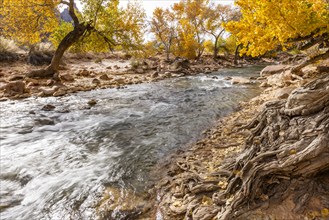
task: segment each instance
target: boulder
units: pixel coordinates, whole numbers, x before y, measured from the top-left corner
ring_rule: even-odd
[[[286,65],[269,65],[271,66],[267,66],[260,72],[260,76],[270,76],[277,73],[280,73],[290,68],[290,66]]]
[[[317,71],[320,73],[329,73],[329,66],[323,66],[319,65],[321,66],[317,66]]]
[[[292,76],[291,71],[286,71],[284,72],[270,76],[267,79],[267,84],[271,86],[274,86],[281,87],[288,84],[291,84],[292,80]]]
[[[5,94],[9,95],[22,94],[25,92],[26,88],[26,86],[24,82],[19,80],[19,81],[10,82],[7,84],[3,86],[3,88],[5,92]]]
[[[45,104],[42,108],[42,110],[47,111],[51,111],[55,109],[56,107],[54,105],[48,104],[46,106]]]
[[[91,106],[93,106],[97,104],[97,100],[93,99],[92,99],[88,101],[88,105]]]
[[[169,69],[173,71],[178,71],[184,69],[188,69],[190,64],[188,60],[186,59],[179,59],[175,60],[170,66]]]
[[[75,80],[73,76],[71,74],[65,73],[67,74],[61,74],[59,78],[63,81],[73,82]]]
[[[15,81],[22,80],[26,77],[23,75],[16,75],[9,77],[9,79],[7,80],[11,81]]]

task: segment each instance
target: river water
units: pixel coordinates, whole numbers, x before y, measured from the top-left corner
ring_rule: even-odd
[[[96,206],[106,187],[126,188],[137,193],[147,191],[151,184],[150,172],[156,163],[171,153],[192,143],[201,137],[202,131],[212,126],[218,118],[228,114],[236,108],[239,101],[245,101],[260,93],[256,85],[231,85],[230,81],[223,80],[225,76],[257,76],[260,67],[250,67],[248,68],[224,70],[217,73],[171,79],[148,84],[132,85],[124,89],[108,89],[83,92],[64,97],[32,98],[23,100],[2,102],[0,112],[0,155],[1,163],[0,186],[0,219],[97,219]],[[46,103],[57,107],[51,111],[41,110]],[[97,104],[89,109],[87,102],[91,99],[97,99]],[[120,215],[113,214],[111,218],[120,220]]]

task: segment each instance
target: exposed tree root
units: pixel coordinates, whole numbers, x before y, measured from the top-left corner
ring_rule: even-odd
[[[245,141],[244,148],[240,153],[221,162],[221,166],[215,168],[213,173],[206,175],[200,166],[191,166],[188,160],[182,161],[177,165],[181,171],[171,176],[164,184],[160,207],[165,219],[211,219],[215,217],[219,219],[248,219],[250,213],[257,208],[272,204],[279,204],[285,201],[292,201],[293,207],[288,211],[297,215],[306,215],[308,211],[316,209],[329,208],[329,192],[328,188],[329,176],[329,75],[325,75],[293,91],[286,100],[268,102],[260,113],[248,124],[232,130],[237,132],[246,131],[251,132]]]
[[[309,181],[320,173],[327,172],[329,168],[329,76],[314,81],[295,91],[290,95],[287,101],[280,101],[271,103],[248,125],[243,128],[250,128],[251,134],[247,140],[244,151],[234,162],[234,168],[229,179],[229,184],[226,190],[219,196],[224,200],[233,195],[233,200],[229,205],[223,206],[222,211],[218,215],[219,219],[229,219],[243,214],[246,210],[245,208],[251,209],[257,207],[274,196],[284,198],[287,193],[287,186],[290,185],[292,180],[305,179]],[[296,204],[301,207],[307,207],[308,197],[313,193],[311,188],[305,188],[305,194]],[[329,200],[329,192],[327,192],[328,196],[326,202]],[[302,208],[296,208],[298,212]]]

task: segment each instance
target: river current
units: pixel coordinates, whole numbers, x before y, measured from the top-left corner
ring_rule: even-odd
[[[126,188],[137,193],[147,191],[152,181],[151,171],[158,162],[178,149],[182,149],[200,138],[203,131],[214,125],[217,119],[226,115],[236,109],[239,101],[246,101],[260,93],[257,85],[232,85],[230,81],[223,79],[228,76],[257,76],[260,67],[250,67],[237,69],[227,69],[211,74],[169,79],[147,84],[132,85],[122,89],[107,89],[76,93],[65,97],[31,98],[23,100],[0,102],[0,158],[1,162],[0,185],[0,219],[93,219],[97,218],[95,205],[102,195],[106,187]],[[46,111],[41,108],[48,104],[55,106],[54,110]],[[90,108],[87,103],[91,99],[97,99],[97,104]],[[121,219],[113,215],[114,219]]]

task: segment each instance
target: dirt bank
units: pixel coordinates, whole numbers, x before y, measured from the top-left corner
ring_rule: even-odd
[[[308,219],[327,219],[329,215],[328,185],[329,181],[329,161],[321,158],[329,156],[328,145],[328,108],[329,104],[328,93],[329,72],[328,67],[328,60],[317,66],[309,66],[303,69],[303,73],[298,76],[290,74],[288,66],[274,67],[269,67],[260,74],[267,80],[261,85],[265,89],[262,94],[246,103],[241,103],[241,110],[219,121],[217,127],[205,132],[205,138],[199,141],[187,151],[171,158],[164,167],[165,173],[157,185],[157,208],[152,215],[160,216],[164,219]]]
[[[159,58],[152,58],[141,60],[137,60],[127,57],[115,55],[97,55],[93,54],[81,56],[70,54],[65,57],[58,76],[50,79],[38,79],[26,77],[26,74],[33,70],[43,68],[46,66],[34,66],[26,64],[26,59],[21,59],[14,62],[4,62],[0,63],[0,100],[27,98],[31,96],[61,96],[81,91],[87,91],[95,89],[112,88],[122,88],[127,85],[147,82],[151,82],[173,77],[177,77],[202,73],[210,73],[220,69],[235,66],[226,60],[222,59],[215,61],[212,59],[207,58],[197,61],[190,61],[179,58],[169,61]],[[252,61],[241,61],[240,66],[258,63],[266,63],[266,61]]]

